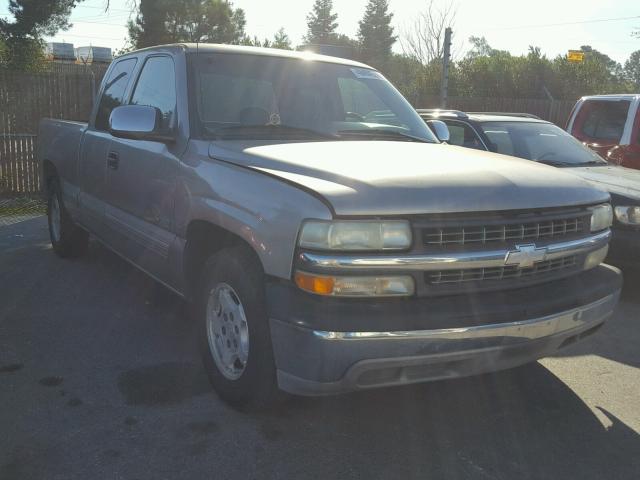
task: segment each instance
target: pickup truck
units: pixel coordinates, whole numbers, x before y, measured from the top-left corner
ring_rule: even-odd
[[[277,399],[280,391],[303,395],[320,395],[478,374],[513,367],[548,355],[595,332],[613,312],[622,284],[618,269],[601,264],[607,253],[612,215],[608,193],[550,167],[500,155],[440,145],[415,110],[379,72],[360,63],[315,54],[245,47],[188,44],[161,46],[129,53],[115,60],[103,80],[89,124],[43,119],[38,136],[38,156],[47,188],[49,228],[53,250],[63,258],[83,254],[90,235],[191,303],[205,368],[217,393],[231,405],[260,408]]]
[[[598,95],[582,97],[575,105],[570,115],[567,125],[567,131],[591,148],[611,163],[634,169],[640,169],[640,94]]]

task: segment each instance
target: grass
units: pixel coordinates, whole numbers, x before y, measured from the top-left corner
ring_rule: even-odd
[[[41,215],[46,213],[46,206],[40,197],[16,197],[14,198],[0,198],[0,217],[30,215]]]

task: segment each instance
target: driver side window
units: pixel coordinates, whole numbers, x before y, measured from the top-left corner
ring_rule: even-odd
[[[156,57],[150,57],[145,63],[139,77],[131,100],[131,104],[149,106],[157,108],[160,112],[161,118],[161,125],[160,130],[164,132],[170,131],[174,124],[176,112],[176,100],[175,69],[173,61],[169,56],[158,56]]]
[[[470,125],[464,123],[453,121],[449,121],[445,121],[449,129],[450,137],[449,144],[453,145],[482,150],[486,149],[476,133]]]

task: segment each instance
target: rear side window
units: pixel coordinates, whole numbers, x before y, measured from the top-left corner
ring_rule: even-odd
[[[115,64],[106,81],[104,89],[98,109],[95,121],[95,128],[98,130],[107,131],[109,127],[109,118],[112,110],[117,107],[123,104],[125,92],[131,78],[131,74],[137,62],[136,58],[130,58],[122,60]]]
[[[630,101],[603,101],[591,100],[585,102],[582,107],[576,118],[572,133],[579,138],[583,140],[602,141],[618,143],[622,137],[626,122],[630,106]]]
[[[150,57],[145,63],[139,77],[131,99],[131,104],[149,106],[157,108],[160,111],[161,121],[160,129],[163,133],[169,131],[173,126],[176,113],[176,98],[175,69],[173,61],[170,57],[164,56]]]
[[[446,121],[450,134],[450,139],[448,143],[453,145],[476,149],[484,150],[485,148],[477,135],[471,126],[467,124],[453,121]]]

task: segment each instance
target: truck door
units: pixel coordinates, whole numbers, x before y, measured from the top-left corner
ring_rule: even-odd
[[[170,246],[175,238],[173,220],[174,193],[177,173],[180,163],[177,144],[168,142],[125,139],[113,137],[108,154],[111,161],[107,172],[108,194],[105,216],[110,228],[115,248],[135,263],[160,280],[169,283],[169,256]],[[132,92],[129,104],[152,106],[160,110],[162,130],[168,132],[174,131],[177,125],[175,64],[171,56],[164,55],[151,55],[145,60]]]
[[[629,168],[640,169],[640,98],[638,98],[635,105],[636,111],[635,116],[635,120],[633,121],[629,144],[614,146],[607,154],[607,158],[610,162],[618,164]]]
[[[109,117],[112,109],[122,104],[136,64],[136,58],[129,58],[117,62],[107,74],[93,119],[90,123],[82,141],[80,153],[79,174],[81,181],[80,204],[80,221],[95,234],[104,239],[106,228],[104,221],[105,204],[107,197],[107,182],[106,173],[109,160],[108,153],[112,137],[109,131]]]
[[[630,100],[613,98],[586,99],[574,115],[570,133],[605,158],[608,151],[613,147],[620,144],[628,144],[628,120],[631,104]]]

